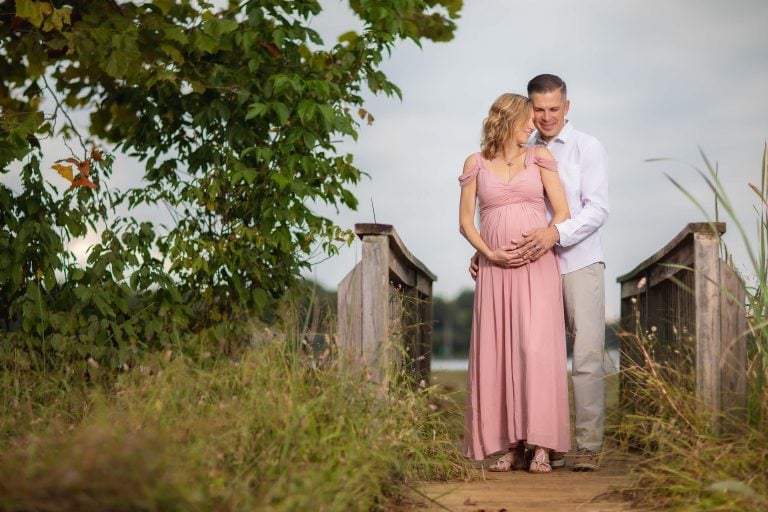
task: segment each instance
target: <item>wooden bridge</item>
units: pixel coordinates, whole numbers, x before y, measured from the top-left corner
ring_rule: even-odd
[[[713,412],[713,432],[718,432],[723,426],[717,418],[728,408],[728,412],[738,414],[743,410],[745,387],[744,287],[732,269],[719,258],[720,237],[726,230],[722,223],[688,224],[673,240],[630,272],[620,277],[623,328],[637,333],[655,333],[654,357],[688,374],[702,403]],[[371,375],[383,382],[387,382],[393,366],[417,379],[430,379],[432,283],[436,278],[429,269],[409,252],[391,225],[359,224],[354,229],[363,242],[362,260],[339,285],[338,324],[340,347],[349,357],[371,367]],[[608,441],[599,472],[585,473],[569,471],[567,465],[573,454],[566,455],[566,468],[554,470],[552,475],[536,475],[521,471],[490,473],[485,470],[492,460],[476,465],[476,478],[466,482],[422,483],[414,491],[415,506],[403,510],[480,512],[545,510],[549,512],[568,511],[607,512],[631,510],[619,490],[633,485],[631,469],[638,459],[611,448]],[[614,407],[631,407],[632,383],[622,381],[621,374],[607,377],[614,387]],[[622,343],[622,368],[645,363],[635,347]]]
[[[531,474],[524,471],[512,471],[504,473],[491,473],[479,469],[476,479],[466,482],[427,483],[419,488],[420,495],[413,497],[417,503],[412,511],[450,512],[525,512],[536,511],[559,512],[614,512],[637,511],[624,498],[620,490],[632,485],[634,481],[628,470],[636,460],[624,454],[610,451],[604,459],[600,471],[591,473],[577,473],[565,468],[555,469],[551,474],[543,475]]]

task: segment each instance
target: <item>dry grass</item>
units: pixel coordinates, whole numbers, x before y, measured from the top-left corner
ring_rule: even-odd
[[[4,380],[3,403],[9,416],[4,419],[4,436],[0,441],[0,511],[183,510],[349,511],[386,510],[407,492],[408,481],[466,476],[466,464],[456,448],[433,389],[400,387],[384,392],[357,372],[340,370],[335,363],[309,359],[280,342],[264,342],[237,357],[199,362],[182,356],[157,355],[106,388],[68,385],[65,377],[40,376],[13,387],[13,378]]]
[[[652,340],[640,333],[630,333],[624,336],[624,343],[632,343],[640,352],[646,354],[645,362],[623,373],[634,394],[625,398],[626,411],[615,425],[617,436],[628,447],[642,450],[646,461],[638,467],[639,481],[630,492],[643,507],[680,511],[718,511],[749,512],[768,509],[768,145],[763,148],[759,185],[749,184],[759,201],[756,207],[758,232],[756,238],[747,234],[719,177],[717,165],[712,165],[702,151],[706,170],[696,169],[715,197],[715,221],[721,220],[718,212],[723,212],[744,241],[754,274],[745,277],[747,288],[746,314],[750,332],[744,333],[747,344],[747,416],[713,418],[696,398],[692,376],[681,374],[677,368],[663,367],[646,355],[652,352],[652,345],[664,340]],[[710,219],[704,206],[673,179],[675,185]],[[715,435],[710,427],[714,422],[724,425],[725,434]],[[728,248],[722,243],[721,255],[726,261],[730,260]],[[755,240],[760,244],[753,248]]]
[[[680,511],[723,511],[744,512],[768,509],[768,431],[759,423],[722,418],[727,434],[714,435],[711,429],[713,418],[690,390],[689,386],[677,386],[682,376],[668,378],[675,370],[667,367],[663,370],[649,359],[643,367],[637,366],[626,371],[623,377],[632,383],[633,394],[628,398],[632,405],[631,411],[619,416],[612,428],[616,437],[628,449],[641,451],[644,455],[643,462],[636,468],[639,478],[635,487],[627,490],[637,503],[647,508]],[[642,345],[648,342],[639,336],[626,336],[624,340]],[[752,387],[752,393],[767,393]],[[768,406],[767,396],[763,407]]]

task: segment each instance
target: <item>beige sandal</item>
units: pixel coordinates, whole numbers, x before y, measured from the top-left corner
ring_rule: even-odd
[[[550,464],[548,450],[540,447],[536,447],[535,450],[533,459],[531,461],[529,468],[529,472],[538,474],[541,473],[548,473],[552,472],[552,468]]]
[[[525,456],[525,443],[519,442],[514,449],[501,456],[493,463],[489,466],[488,470],[492,472],[505,472],[513,470],[520,470],[525,469],[526,465]]]

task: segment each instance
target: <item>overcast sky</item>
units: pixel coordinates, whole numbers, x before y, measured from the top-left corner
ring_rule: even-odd
[[[698,147],[719,163],[722,177],[749,233],[756,233],[755,197],[746,184],[759,181],[761,156],[768,133],[768,5],[764,0],[724,2],[715,0],[571,1],[466,0],[453,42],[425,45],[421,49],[410,43],[398,44],[384,70],[402,90],[404,99],[371,97],[366,107],[376,117],[373,126],[362,126],[358,143],[344,143],[340,149],[354,154],[356,165],[370,176],[354,189],[360,203],[359,211],[325,212],[345,227],[373,220],[371,200],[379,223],[393,224],[407,247],[439,277],[433,291],[447,299],[474,285],[466,271],[473,249],[458,232],[459,176],[465,157],[479,149],[480,125],[494,99],[503,92],[524,93],[528,79],[540,73],[556,73],[567,81],[571,103],[569,119],[576,127],[601,139],[609,155],[611,215],[602,233],[606,257],[606,307],[609,318],[619,316],[619,292],[616,277],[629,271],[675,236],[688,223],[706,219],[663,175],[668,172],[710,207],[713,201],[699,177],[684,163],[645,163],[646,158],[669,157],[703,167]],[[342,0],[326,0],[324,13],[311,22],[328,42],[359,25]],[[356,263],[361,249],[359,242],[339,256],[317,265],[312,275],[324,286],[332,289]],[[135,186],[142,169],[128,159],[119,155],[111,185],[120,188]],[[731,222],[726,240],[735,252],[736,265],[748,275],[750,266]],[[50,163],[67,153],[59,141],[46,141],[44,149]],[[82,254],[95,240],[91,237],[73,243],[74,251]],[[17,175],[2,175],[2,182],[18,190]]]
[[[619,316],[619,290],[616,279],[662,247],[687,224],[706,219],[663,175],[669,173],[711,208],[713,201],[702,181],[686,163],[646,163],[649,158],[670,157],[704,168],[698,147],[720,165],[720,173],[749,233],[756,233],[755,197],[746,184],[759,182],[762,152],[768,130],[768,3],[762,0],[731,2],[691,0],[552,1],[466,0],[454,40],[444,44],[399,44],[384,70],[402,90],[404,99],[372,98],[367,107],[377,119],[372,126],[363,126],[358,142],[343,147],[354,154],[356,164],[371,176],[354,189],[360,201],[359,211],[330,212],[342,226],[351,227],[358,222],[372,222],[371,199],[374,205],[377,222],[393,224],[408,248],[438,276],[434,292],[449,299],[473,284],[466,270],[473,249],[458,232],[458,180],[465,157],[479,149],[480,126],[492,101],[502,92],[524,93],[528,79],[540,73],[556,73],[567,81],[571,103],[569,119],[577,128],[599,138],[609,154],[611,214],[602,234],[606,258],[606,307],[609,318]],[[321,284],[333,288],[360,258],[359,242],[339,256],[316,266],[314,275]],[[327,0],[327,12],[312,23],[328,40],[355,25],[341,1]],[[731,222],[726,241],[732,246],[738,266],[748,273],[751,268]]]

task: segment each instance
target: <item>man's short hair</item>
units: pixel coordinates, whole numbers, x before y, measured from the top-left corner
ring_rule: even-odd
[[[529,96],[534,93],[547,93],[555,91],[559,89],[563,100],[566,100],[567,94],[567,90],[566,83],[558,76],[551,74],[541,74],[528,81],[527,90]]]

